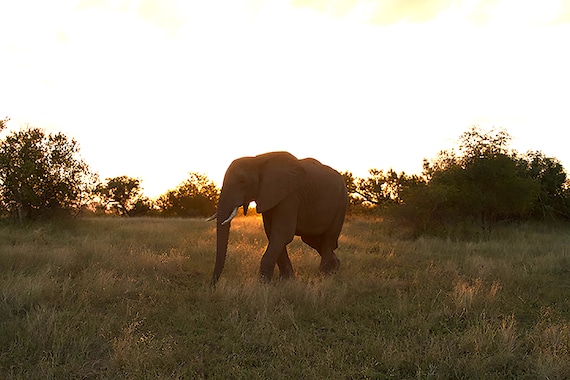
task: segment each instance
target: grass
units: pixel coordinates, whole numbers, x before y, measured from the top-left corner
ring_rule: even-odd
[[[266,243],[259,218],[236,218],[232,224],[228,259],[219,284],[214,291],[209,286],[215,251],[215,225],[198,220],[101,218],[20,227],[0,225],[0,379],[59,379],[218,378],[441,379],[570,378],[570,226],[525,225],[499,227],[486,237],[468,240],[422,237],[415,239],[400,238],[377,222],[354,219],[346,223],[337,253],[342,263],[339,273],[324,278],[318,274],[319,255],[296,239],[289,248],[297,279],[263,285],[257,281],[259,261]]]

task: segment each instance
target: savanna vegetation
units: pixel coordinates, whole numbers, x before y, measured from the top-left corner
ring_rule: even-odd
[[[484,131],[474,126],[460,136],[456,149],[444,150],[431,160],[424,159],[422,174],[418,175],[371,169],[369,178],[362,179],[356,178],[349,172],[343,174],[350,193],[353,212],[378,214],[393,222],[399,227],[408,229],[414,233],[445,232],[450,228],[455,231],[458,224],[469,229],[473,227],[489,230],[498,223],[507,221],[570,219],[570,186],[565,169],[556,158],[549,157],[540,151],[530,151],[522,154],[508,147],[511,137],[504,129]]]
[[[570,219],[570,185],[565,169],[558,160],[539,151],[530,151],[522,154],[509,147],[511,136],[503,129],[484,130],[473,126],[460,136],[456,148],[441,151],[435,158],[424,160],[422,173],[410,175],[389,170],[370,169],[368,178],[357,178],[350,172],[343,173],[351,201],[350,214],[378,216],[413,235],[428,233],[447,233],[450,227],[455,229],[458,224],[470,229],[474,227],[488,231],[496,224],[507,221]],[[205,217],[214,213],[220,190],[206,175],[191,172],[186,180],[154,200],[145,197],[142,190],[142,180],[124,175],[101,181],[80,156],[78,142],[61,134],[47,134],[41,129],[29,127],[17,132],[13,132],[0,141],[0,215],[21,221],[28,220],[48,219],[54,216],[84,214],[131,216]],[[1,130],[8,119],[4,119],[0,125]]]
[[[369,178],[357,178],[349,172],[343,173],[350,194],[351,208],[337,253],[343,265],[333,276],[322,277],[318,271],[319,255],[296,239],[289,248],[297,279],[263,284],[257,281],[260,259],[267,243],[259,216],[237,218],[233,221],[225,272],[215,290],[209,286],[215,251],[215,226],[197,218],[213,214],[220,190],[203,174],[192,173],[178,187],[151,201],[142,193],[141,179],[124,176],[100,180],[80,155],[78,142],[61,134],[49,134],[38,128],[28,127],[0,139],[0,379],[118,378],[273,378],[440,379],[570,378],[570,190],[565,170],[559,161],[539,151],[519,153],[509,148],[510,135],[503,130],[486,131],[473,127],[460,136],[457,146],[425,161],[423,173],[411,175],[371,168]]]
[[[76,378],[94,379],[179,378],[270,378],[441,379],[458,378],[481,379],[527,378],[563,379],[570,377],[570,226],[529,223],[496,226],[485,238],[462,240],[425,236],[411,240],[389,231],[384,224],[368,219],[350,219],[346,224],[337,253],[343,264],[340,271],[324,278],[318,274],[318,255],[297,239],[288,250],[297,273],[295,280],[265,284],[257,282],[258,262],[266,244],[260,217],[242,217],[234,219],[226,270],[215,290],[208,286],[214,260],[215,226],[198,219],[130,218],[85,218],[63,223],[48,222],[25,226],[6,224],[0,227],[0,331],[0,372],[2,379],[45,379]]]

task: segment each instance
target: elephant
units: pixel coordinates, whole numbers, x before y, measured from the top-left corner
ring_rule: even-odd
[[[338,239],[341,232],[348,206],[348,194],[343,178],[338,172],[314,159],[308,158],[300,160],[288,152],[271,152],[252,157],[242,157],[233,161],[226,171],[216,213],[209,220],[217,219],[217,239],[215,264],[211,284],[216,284],[223,270],[226,258],[231,221],[236,215],[241,205],[246,216],[250,202],[255,201],[257,212],[261,214],[268,244],[260,264],[260,280],[267,282],[271,280],[276,264],[279,269],[280,278],[284,279],[294,277],[294,271],[286,247],[296,236],[300,236],[303,242],[316,250],[321,256],[320,269],[321,273],[329,273],[339,269],[340,261],[333,251],[338,247]]]

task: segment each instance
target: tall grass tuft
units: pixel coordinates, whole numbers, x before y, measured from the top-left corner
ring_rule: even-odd
[[[215,290],[209,287],[215,249],[215,226],[200,220],[178,219],[81,219],[64,224],[48,223],[23,226],[0,225],[0,379],[54,378],[114,379],[151,378],[347,378],[370,379],[399,378],[468,378],[472,379],[537,378],[570,378],[570,228],[566,225],[535,225],[503,226],[484,236],[458,239],[430,237],[402,238],[379,222],[356,218],[346,223],[337,253],[342,263],[339,271],[330,277],[318,274],[319,255],[297,239],[288,248],[297,278],[265,284],[258,282],[259,261],[267,243],[260,218],[245,217],[233,220],[226,268]]]

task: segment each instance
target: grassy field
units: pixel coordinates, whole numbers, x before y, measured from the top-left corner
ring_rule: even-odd
[[[407,239],[388,233],[382,223],[358,219],[347,221],[337,253],[342,262],[340,272],[326,278],[318,274],[319,255],[296,239],[289,248],[297,279],[263,285],[257,281],[259,260],[266,243],[259,218],[236,218],[232,224],[228,259],[218,287],[213,291],[209,286],[215,247],[215,225],[198,220],[101,218],[21,227],[0,225],[0,379],[144,379],[148,378],[313,379],[441,379],[570,378],[570,226],[523,225],[498,228],[484,238],[455,240],[430,237]]]

